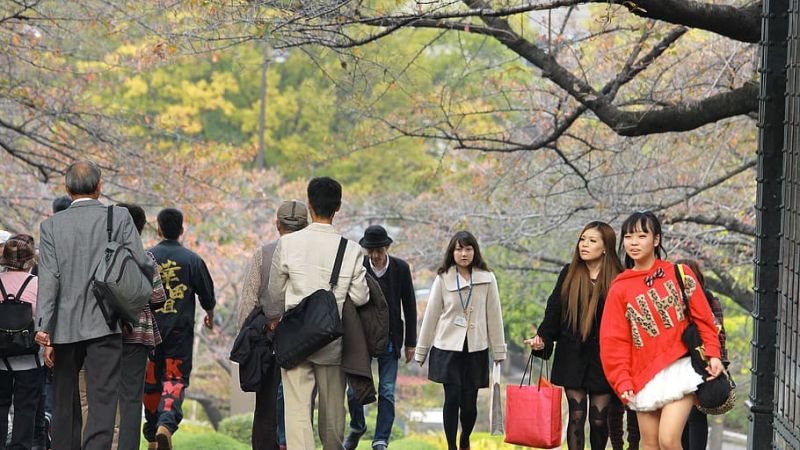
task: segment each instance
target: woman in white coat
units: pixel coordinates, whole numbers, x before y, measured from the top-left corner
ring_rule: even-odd
[[[506,358],[506,348],[499,295],[496,278],[483,261],[476,237],[467,231],[459,231],[451,239],[432,287],[416,348],[415,359],[421,366],[430,355],[428,379],[443,384],[445,396],[443,411],[444,428],[448,444],[448,450],[470,449],[469,438],[474,426],[477,415],[477,389],[489,387],[489,348],[494,362],[500,362]],[[459,446],[455,445],[460,417],[462,431]]]

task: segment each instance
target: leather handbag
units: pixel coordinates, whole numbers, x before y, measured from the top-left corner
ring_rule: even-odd
[[[717,415],[724,414],[732,409],[735,404],[735,384],[726,369],[716,379],[705,381],[699,385],[695,393],[697,400],[697,409],[706,414]],[[708,375],[706,368],[709,362],[704,353],[704,344],[695,323],[691,318],[691,313],[689,309],[689,299],[685,292],[683,272],[681,265],[675,265],[675,273],[681,295],[684,303],[689,324],[682,334],[682,340],[689,351],[691,362],[694,369],[704,380]]]
[[[344,334],[342,323],[336,299],[333,290],[337,284],[347,244],[347,240],[342,236],[331,275],[329,290],[319,289],[303,299],[298,305],[286,312],[276,328],[273,343],[277,362],[284,369],[294,368],[316,352],[340,337]]]

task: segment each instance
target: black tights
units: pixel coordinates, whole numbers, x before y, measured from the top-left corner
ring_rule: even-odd
[[[582,389],[565,388],[569,407],[569,418],[567,432],[567,443],[570,450],[584,449],[585,439],[584,426],[586,421],[587,403],[587,392]],[[589,407],[590,445],[592,450],[605,450],[609,435],[607,421],[609,404],[611,400],[611,394],[590,394],[589,399]]]
[[[457,450],[456,441],[459,419],[460,418],[462,432],[460,442],[460,448],[469,448],[469,438],[475,424],[477,416],[477,401],[478,389],[463,389],[460,385],[444,384],[444,390],[445,396],[443,410],[443,416],[444,428],[449,450]]]

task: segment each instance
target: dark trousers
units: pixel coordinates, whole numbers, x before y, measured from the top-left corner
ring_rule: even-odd
[[[138,450],[140,446],[140,438],[142,430],[141,418],[142,414],[142,401],[146,366],[149,348],[141,344],[123,344],[122,370],[119,394],[119,427],[118,450]]]
[[[705,450],[707,445],[708,437],[708,422],[706,414],[702,413],[694,406],[690,413],[682,434],[682,446],[684,450]]]
[[[252,429],[252,434],[251,441],[253,450],[278,450],[277,406],[278,388],[280,381],[280,368],[277,363],[273,363],[268,370],[265,378],[262,382],[261,390],[255,393],[255,408]]]
[[[373,444],[383,444],[388,446],[395,417],[395,389],[398,370],[398,360],[393,352],[383,356],[377,357],[379,378],[378,391],[378,410],[373,440]],[[348,385],[347,395],[348,399],[348,406],[351,418],[350,427],[353,432],[361,434],[365,433],[367,429],[364,412],[364,408],[356,399],[352,388]]]
[[[8,429],[8,414],[12,401],[14,406],[14,415],[9,450],[30,450],[33,444],[36,411],[41,398],[44,385],[45,368],[37,368],[32,370],[18,371],[0,371],[0,441],[5,449]]]
[[[52,417],[52,372],[45,368],[45,380],[40,401],[36,411],[35,422],[33,446],[33,450],[46,450],[50,448],[49,429],[50,418]]]
[[[149,443],[155,441],[155,435],[159,426],[165,426],[170,433],[174,433],[178,428],[183,416],[182,407],[185,395],[185,389],[188,388],[192,364],[193,330],[171,330],[162,335],[162,342],[150,355],[148,360],[145,378],[144,397],[145,415],[144,436]]]
[[[111,449],[118,398],[118,390],[120,379],[120,364],[122,353],[122,342],[120,333],[76,343],[54,345],[54,357],[57,362],[54,367],[54,393],[53,450],[107,450]],[[82,420],[79,396],[78,375],[81,367],[85,367],[87,390],[88,416],[85,430],[81,439]]]

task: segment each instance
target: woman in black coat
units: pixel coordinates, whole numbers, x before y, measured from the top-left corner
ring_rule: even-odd
[[[555,352],[551,381],[565,388],[569,407],[569,419],[567,433],[567,443],[570,450],[584,449],[584,431],[587,409],[587,396],[589,401],[590,443],[593,450],[605,449],[608,438],[607,413],[613,392],[604,375],[599,354],[599,327],[606,293],[611,282],[623,269],[615,253],[616,237],[612,228],[606,223],[595,221],[586,225],[582,231],[573,255],[572,262],[564,267],[548,300],[544,318],[535,337],[525,341],[534,351],[537,356],[548,358],[552,352],[554,343],[558,342]]]

